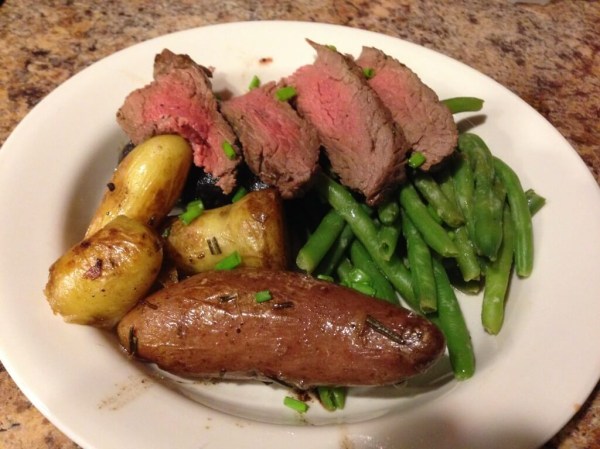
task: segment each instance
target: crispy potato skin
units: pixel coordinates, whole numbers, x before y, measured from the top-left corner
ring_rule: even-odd
[[[285,269],[287,260],[282,205],[280,197],[275,189],[265,189],[248,194],[233,204],[205,211],[201,216],[187,226],[177,219],[171,221],[165,248],[166,256],[174,262],[178,269],[187,274],[192,274],[213,269],[218,262],[233,252],[238,251],[242,259],[242,266],[258,268],[277,269]]]
[[[253,378],[276,380],[302,388],[324,385],[378,385],[393,384],[424,371],[440,357],[445,347],[443,334],[430,321],[405,309],[361,294],[353,290],[297,273],[290,272],[248,269],[237,269],[229,271],[214,271],[197,274],[175,285],[159,291],[142,301],[123,318],[116,328],[120,342],[129,353],[176,374],[193,377],[242,379]],[[375,319],[397,334],[398,342],[374,330],[367,320]],[[256,303],[255,293],[267,289],[273,298],[269,301]]]
[[[186,140],[179,136],[171,135],[160,135],[149,139],[136,147],[122,160],[116,169],[100,204],[86,233],[88,237],[119,215],[125,215],[155,228],[159,227],[180,196],[192,162],[192,150]]]
[[[66,322],[91,325],[103,328],[111,328],[149,291],[160,269],[162,261],[162,249],[160,239],[152,229],[136,220],[123,216],[118,216],[98,231],[71,248],[50,267],[48,282],[45,288],[45,294],[50,305],[55,314],[60,314]]]

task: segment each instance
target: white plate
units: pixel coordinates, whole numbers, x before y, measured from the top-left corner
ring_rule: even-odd
[[[4,218],[0,233],[0,358],[16,382],[36,406],[67,435],[86,448],[293,448],[535,448],[569,420],[589,393],[600,375],[599,274],[600,234],[600,198],[598,186],[577,154],[553,127],[524,102],[492,80],[458,62],[427,49],[397,39],[365,31],[321,24],[282,22],[257,22],[225,24],[180,32],[142,43],[110,56],[78,74],[47,97],[18,126],[0,152],[0,209]],[[201,405],[152,378],[144,368],[125,359],[111,336],[87,327],[66,324],[52,314],[42,294],[49,265],[72,244],[80,239],[126,138],[115,123],[115,113],[127,93],[151,80],[153,56],[164,48],[189,54],[204,65],[216,67],[215,88],[243,92],[254,73],[264,81],[278,78],[313,60],[313,51],[304,38],[335,45],[340,50],[357,56],[362,45],[376,46],[406,63],[444,98],[463,94],[485,98],[485,120],[475,128],[493,150],[516,169],[526,187],[533,187],[549,200],[535,220],[536,265],[531,279],[513,282],[505,326],[499,337],[486,336],[479,325],[480,299],[461,298],[473,336],[478,364],[475,377],[463,383],[443,382],[436,388],[428,388],[423,378],[408,390],[393,390],[389,398],[374,390],[354,391],[343,414],[326,414],[315,403],[304,420],[281,404],[285,390],[256,384],[194,385],[186,389],[202,396],[202,400],[229,414]],[[289,424],[265,424],[259,420],[285,422]],[[273,58],[268,64],[258,62],[263,57]],[[344,421],[339,425],[326,424],[334,420]]]

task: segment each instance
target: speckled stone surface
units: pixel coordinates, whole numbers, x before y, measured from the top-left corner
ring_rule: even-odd
[[[87,66],[115,51],[144,40],[174,31],[221,22],[276,19],[327,22],[363,28],[402,38],[451,56],[490,76],[513,91],[548,119],[571,142],[600,184],[600,2],[589,0],[555,0],[546,6],[513,4],[507,0],[363,0],[233,0],[127,1],[66,1],[0,0],[0,146],[29,110],[63,81]],[[8,449],[25,448],[73,448],[78,447],[50,424],[26,399],[0,364],[0,447]],[[600,391],[598,386],[570,423],[545,445],[545,449],[600,449]]]

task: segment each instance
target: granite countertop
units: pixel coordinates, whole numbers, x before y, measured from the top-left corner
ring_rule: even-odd
[[[555,0],[546,5],[513,4],[508,0],[467,0],[459,2],[448,0],[233,0],[225,2],[217,0],[181,0],[176,2],[63,0],[34,1],[30,0],[0,1],[0,146],[23,117],[46,95],[69,77],[103,57],[140,41],[174,31],[221,22],[276,19],[335,23],[372,30],[405,39],[438,51],[461,61],[490,76],[517,94],[549,120],[568,140],[586,163],[596,180],[600,183],[600,39],[600,1]],[[8,449],[25,448],[73,448],[78,447],[44,418],[23,395],[0,363],[0,447]],[[545,449],[600,448],[600,390],[598,386],[569,424],[545,445]]]

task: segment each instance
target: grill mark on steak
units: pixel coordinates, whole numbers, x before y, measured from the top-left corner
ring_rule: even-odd
[[[278,100],[275,96],[277,86],[275,82],[270,82],[243,95],[228,100],[221,105],[222,112],[234,129],[242,145],[242,149],[247,165],[263,182],[277,188],[284,198],[292,198],[305,191],[313,175],[317,169],[320,143],[315,129],[305,120],[298,115],[288,102]]]
[[[437,165],[453,152],[457,143],[458,132],[452,115],[448,108],[440,102],[437,94],[420,80],[418,76],[407,67],[395,59],[378,49],[364,46],[362,52],[356,62],[360,67],[374,69],[374,75],[367,81],[391,112],[396,123],[402,128],[407,139],[413,150],[421,152],[426,156],[426,162],[420,167],[424,170],[428,170]]]
[[[317,131],[333,170],[339,177],[343,184],[362,193],[370,205],[374,205],[382,201],[405,178],[404,165],[408,145],[401,130],[395,123],[390,113],[373,90],[368,85],[362,71],[352,60],[329,47],[308,41],[317,50],[317,57],[314,63],[300,68],[284,82],[296,88],[297,94],[296,103],[299,113],[311,123]]]
[[[117,114],[117,121],[135,145],[154,135],[171,133],[180,135],[189,141],[194,151],[194,164],[218,179],[216,183],[225,193],[230,193],[236,185],[236,168],[241,159],[239,149],[235,146],[236,135],[220,113],[210,80],[211,70],[196,63],[187,55],[177,55],[166,49],[155,57],[154,68],[154,81],[128,95]],[[231,143],[237,155],[231,161],[225,154],[222,147],[225,142]]]

